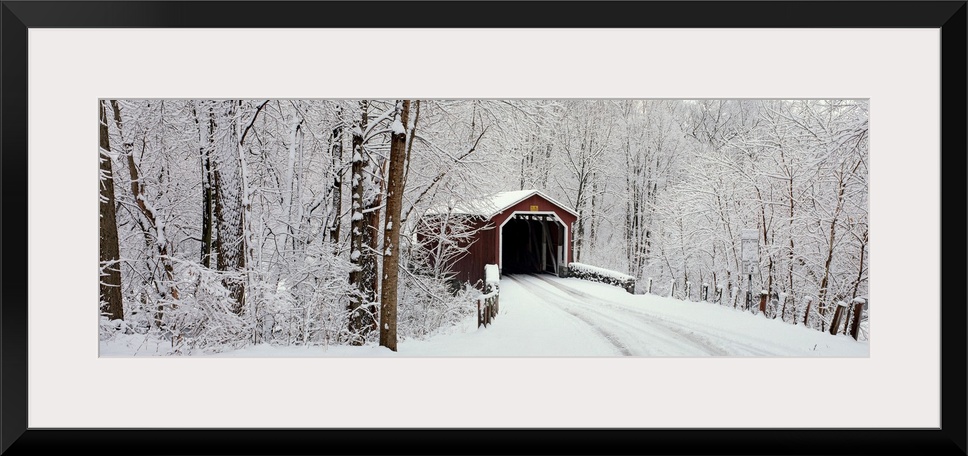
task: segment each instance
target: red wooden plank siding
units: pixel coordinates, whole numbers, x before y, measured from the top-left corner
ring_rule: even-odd
[[[533,212],[530,207],[537,206],[536,212],[552,212],[564,222],[567,235],[568,243],[565,247],[566,262],[571,262],[573,257],[571,244],[572,236],[572,224],[578,219],[575,215],[538,194],[534,194],[511,206],[494,216],[488,221],[482,221],[476,224],[477,227],[487,227],[477,233],[468,249],[468,253],[454,263],[455,279],[475,285],[484,280],[484,265],[489,264],[497,264],[499,260],[500,244],[500,227],[515,211],[524,213]],[[555,229],[551,233],[552,242],[557,243],[561,242]]]
[[[497,262],[496,253],[490,246],[494,244],[496,237],[496,229],[492,228],[490,229],[485,229],[477,233],[475,240],[470,246],[466,255],[455,263],[454,267],[457,274],[455,278],[459,280],[468,282],[475,286],[478,281],[484,282],[484,266],[487,264],[494,264]]]
[[[516,211],[525,212],[531,212],[530,207],[534,205],[538,206],[538,212],[554,212],[565,223],[565,227],[569,243],[566,247],[566,261],[570,263],[572,260],[572,225],[577,219],[577,217],[537,194],[535,194],[508,208],[495,216],[491,220],[495,227],[500,227],[502,223]],[[499,237],[495,236],[493,242],[494,252],[500,252],[500,241]]]

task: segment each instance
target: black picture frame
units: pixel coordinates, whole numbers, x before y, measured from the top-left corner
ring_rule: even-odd
[[[963,287],[965,278],[966,140],[966,0],[952,1],[816,1],[556,2],[551,9],[548,2],[412,2],[192,1],[3,1],[0,16],[2,27],[2,75],[0,79],[0,136],[2,180],[2,300],[0,304],[0,453],[7,454],[488,454],[878,454],[966,454],[966,310]],[[942,273],[941,427],[937,429],[352,429],[39,429],[27,427],[27,210],[27,30],[36,27],[366,27],[638,27],[815,28],[938,28],[941,36],[941,97]]]

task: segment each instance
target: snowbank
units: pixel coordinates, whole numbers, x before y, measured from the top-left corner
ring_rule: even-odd
[[[568,264],[568,275],[575,278],[614,285],[623,288],[630,293],[634,293],[635,277],[615,271],[580,263],[574,262]]]

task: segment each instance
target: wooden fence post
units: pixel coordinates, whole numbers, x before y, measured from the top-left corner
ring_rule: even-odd
[[[691,282],[687,280],[686,282],[685,280],[685,299],[683,300],[687,301],[691,300]]]
[[[494,311],[493,302],[493,298],[489,298],[487,303],[488,313],[488,324],[491,324],[492,322],[493,317],[495,316]]]
[[[839,329],[844,312],[847,308],[847,304],[842,301],[838,301],[834,316],[829,329],[829,333],[832,335],[836,335]]]
[[[765,317],[767,316],[766,313],[766,306],[767,302],[768,294],[766,290],[761,290],[760,297],[759,310],[761,314]]]
[[[648,282],[647,294],[652,294],[653,277],[649,277]]]
[[[481,299],[477,299],[477,319],[478,325],[477,323],[478,329],[483,323],[483,321],[481,311]]]
[[[708,302],[708,290],[709,286],[706,282],[702,284],[701,293],[701,301],[706,302]]]
[[[855,340],[859,340],[860,328],[861,323],[862,319],[863,309],[866,302],[863,298],[855,298],[853,301],[854,305],[853,310],[853,321],[851,327],[850,334]]]
[[[722,285],[717,285],[716,290],[717,293],[716,302],[718,305],[722,305],[723,289]]]

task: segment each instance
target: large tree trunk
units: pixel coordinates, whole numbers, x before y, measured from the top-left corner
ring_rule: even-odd
[[[99,117],[100,121],[99,136],[100,187],[99,200],[99,241],[100,263],[100,310],[102,314],[107,314],[110,319],[123,319],[123,306],[122,302],[119,242],[117,227],[114,185],[112,162],[110,154],[110,145],[106,112],[103,102],[99,101]]]
[[[396,111],[391,128],[392,134],[391,139],[389,173],[387,187],[387,201],[383,259],[383,281],[381,289],[380,324],[380,339],[379,344],[393,351],[397,351],[397,316],[399,253],[400,218],[404,188],[403,175],[405,166],[407,129],[408,127],[410,100],[397,101]]]
[[[214,114],[212,110],[212,103],[203,103],[201,104],[193,104],[193,113],[195,117],[195,122],[198,129],[200,162],[202,170],[202,222],[201,245],[201,264],[207,268],[211,268],[211,258],[213,251],[213,190],[211,157],[214,140]],[[203,112],[208,115],[202,117]]]
[[[239,136],[235,117],[237,112],[236,101],[223,101],[216,107],[216,144],[214,156],[215,165],[213,171],[215,224],[217,231],[217,266],[218,270],[236,274],[244,273],[246,265],[246,244],[244,234],[244,213],[241,157],[239,153]],[[245,297],[245,281],[237,276],[225,278],[224,283],[233,302],[232,311],[237,314],[242,314]]]
[[[368,161],[364,146],[364,133],[367,127],[368,102],[364,99],[360,104],[360,119],[353,129],[351,181],[352,194],[351,211],[351,251],[350,262],[355,266],[349,277],[349,283],[357,288],[360,294],[350,297],[348,308],[349,314],[348,329],[351,335],[351,344],[361,345],[371,327],[365,305],[372,303],[377,299],[373,287],[373,278],[376,274],[375,267],[375,258],[369,248],[373,230],[367,226],[368,220],[363,210],[369,206],[367,199],[373,196],[367,194],[367,183],[370,177],[365,174]]]
[[[367,193],[373,196],[366,199],[366,229],[370,231],[367,237],[368,247],[365,251],[364,260],[364,270],[370,281],[368,288],[376,296],[379,292],[381,283],[378,269],[379,245],[381,238],[380,228],[381,212],[381,207],[383,203],[383,196],[386,192],[384,178],[386,161],[378,154],[369,157],[367,174],[372,178],[372,187]],[[371,327],[368,331],[376,329],[377,322],[375,318],[377,309],[374,302],[367,307],[369,315],[374,316],[369,323]]]

